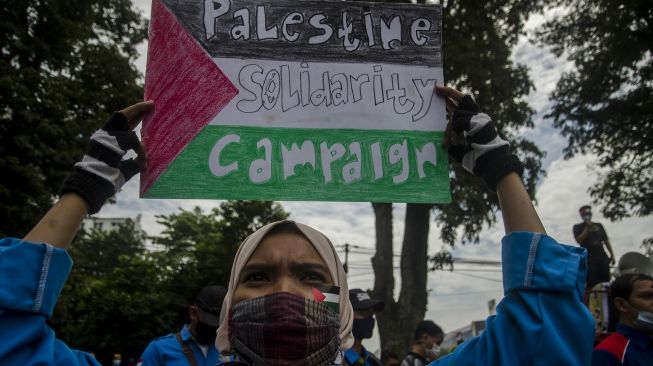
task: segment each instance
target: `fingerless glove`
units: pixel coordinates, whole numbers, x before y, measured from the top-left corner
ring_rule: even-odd
[[[98,212],[107,199],[112,196],[132,177],[141,170],[135,159],[121,160],[128,150],[138,150],[140,143],[137,136],[130,128],[127,119],[121,114],[115,111],[102,128],[94,132],[91,137],[89,145],[83,159],[74,165],[74,171],[65,180],[61,189],[61,195],[70,192],[78,193],[88,204],[90,215]]]
[[[510,153],[510,147],[508,142],[499,136],[493,122],[487,114],[481,112],[479,107],[470,95],[465,95],[452,116],[452,127],[455,133],[463,133],[465,137],[464,144],[457,144],[449,147],[449,154],[456,160],[460,162],[465,169],[482,178],[490,189],[495,191],[497,183],[507,174],[514,172],[521,176],[523,172],[523,165],[517,157]]]

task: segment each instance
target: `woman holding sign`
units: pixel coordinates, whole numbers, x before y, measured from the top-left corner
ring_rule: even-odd
[[[590,361],[593,339],[593,319],[581,301],[586,270],[585,249],[559,244],[547,236],[521,180],[522,164],[509,151],[509,144],[499,136],[490,118],[479,110],[472,98],[450,88],[439,87],[437,91],[446,101],[452,117],[447,136],[450,154],[468,170],[484,179],[498,194],[507,236],[503,240],[503,264],[505,297],[497,308],[497,315],[489,318],[483,334],[460,345],[455,352],[431,364],[440,365],[587,365]],[[351,345],[352,314],[345,274],[332,244],[322,233],[302,224],[287,221],[268,225],[249,236],[241,245],[235,258],[216,343],[219,350],[237,357],[235,363],[250,365],[307,365],[340,363],[340,353]],[[72,265],[66,250],[85,216],[96,212],[145,162],[144,150],[132,130],[153,107],[153,102],[143,102],[118,112],[92,136],[87,154],[64,184],[61,198],[24,239],[7,238],[0,240],[0,362],[2,366],[46,365],[99,365],[89,354],[72,350],[58,340],[45,322],[51,314]],[[121,161],[128,149],[140,154],[136,160]]]

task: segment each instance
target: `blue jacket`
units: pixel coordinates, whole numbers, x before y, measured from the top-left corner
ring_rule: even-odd
[[[87,353],[70,349],[62,342],[56,339],[53,330],[47,326],[46,321],[51,315],[61,290],[72,266],[72,261],[66,251],[46,244],[35,244],[11,238],[0,239],[0,366],[56,365],[69,366],[101,365]]]
[[[369,353],[363,346],[362,354],[358,354],[353,347],[344,352],[343,365],[369,366],[380,366],[381,362],[371,353]]]
[[[184,354],[181,346],[177,340],[174,333],[158,338],[153,341],[147,346],[142,355],[139,365],[146,366],[189,366],[189,362]],[[192,337],[188,327],[184,325],[180,333],[183,342],[188,342],[192,350],[198,365],[201,366],[214,366],[221,363],[219,353],[214,345],[209,345],[206,358],[199,347]]]
[[[453,353],[431,363],[438,366],[493,365],[516,366],[520,365],[573,366],[590,365],[594,336],[594,320],[582,300],[586,271],[586,252],[583,248],[562,245],[546,235],[523,232],[516,232],[505,237],[502,241],[502,253],[504,298],[497,307],[497,315],[487,318],[485,331],[479,336],[468,340],[457,347]]]
[[[653,364],[653,343],[650,337],[646,334],[619,322],[616,332],[611,335],[601,342],[594,350],[592,356],[592,366],[616,366],[620,365],[631,366],[647,366]]]

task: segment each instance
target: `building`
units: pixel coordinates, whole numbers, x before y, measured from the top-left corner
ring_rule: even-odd
[[[138,215],[134,218],[112,217],[91,217],[87,218],[83,221],[81,225],[81,229],[86,231],[97,230],[109,232],[115,231],[121,225],[125,224],[131,220],[134,224],[135,230],[139,231],[143,231],[141,227],[141,215]]]
[[[441,343],[441,348],[447,352],[453,349],[457,344],[458,334],[462,335],[462,340],[466,340],[470,338],[475,337],[479,335],[484,331],[485,327],[485,320],[479,320],[477,321],[472,321],[470,324],[463,327],[447,333],[442,344]]]

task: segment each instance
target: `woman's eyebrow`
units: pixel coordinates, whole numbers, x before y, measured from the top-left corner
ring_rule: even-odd
[[[272,263],[247,263],[242,269],[241,273],[245,272],[258,271],[268,272],[275,271],[277,267],[277,265]]]
[[[329,272],[327,268],[324,264],[312,262],[289,262],[289,268],[292,272],[313,271],[320,271],[324,272],[328,274]]]

